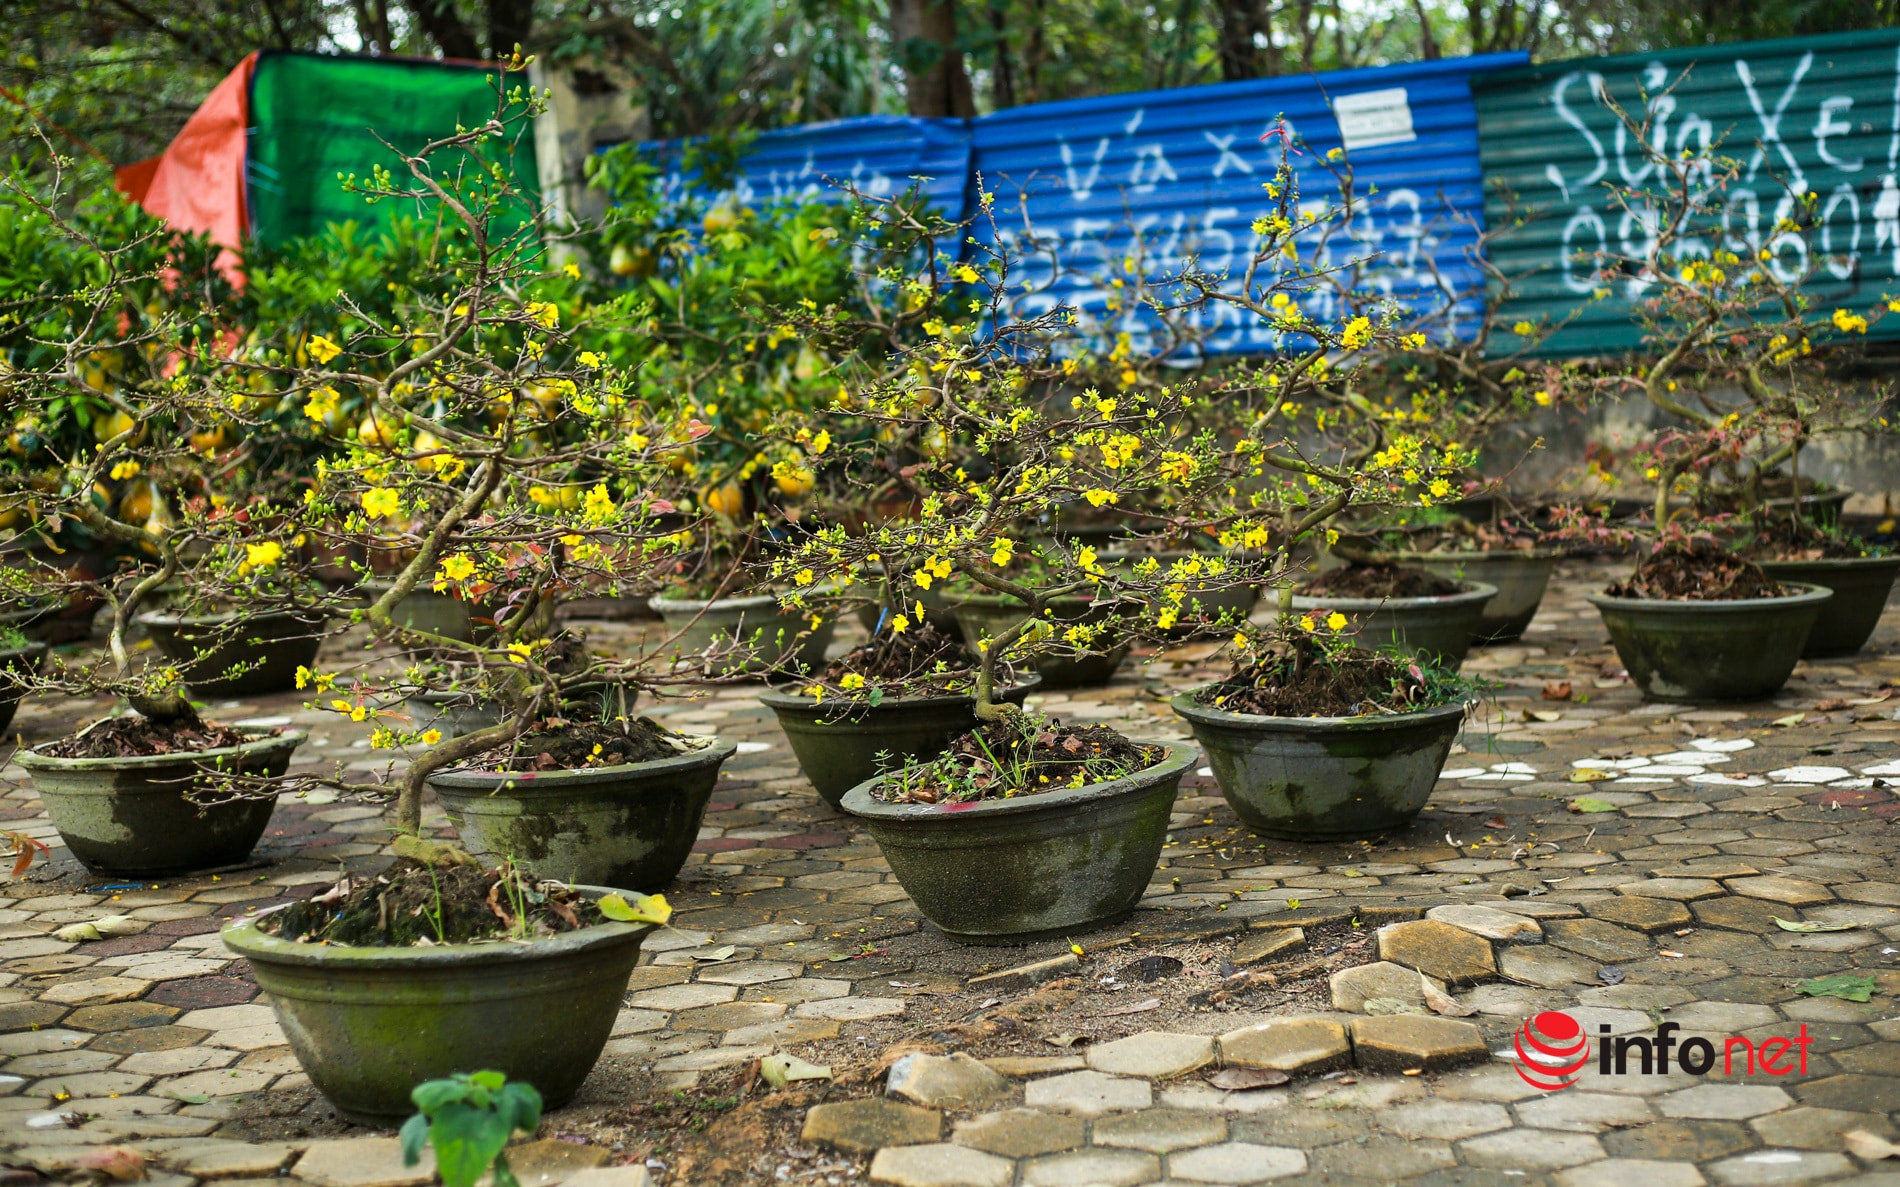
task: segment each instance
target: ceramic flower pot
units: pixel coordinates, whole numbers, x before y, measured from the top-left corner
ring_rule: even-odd
[[[417,1084],[461,1072],[498,1069],[511,1080],[533,1084],[550,1109],[569,1101],[598,1059],[612,1029],[649,924],[604,923],[533,941],[388,948],[300,943],[264,934],[252,918],[227,925],[221,936],[228,950],[248,960],[299,1062],[314,1084],[350,1120],[381,1127],[394,1126],[414,1112],[409,1093]],[[592,899],[605,889],[584,887]]]
[[[1305,842],[1335,841],[1373,836],[1408,827],[1426,804],[1466,713],[1462,703],[1405,713],[1339,717],[1277,717],[1227,711],[1198,702],[1193,692],[1173,697],[1171,708],[1190,723],[1227,802],[1248,827],[1268,837]]]
[[[1494,585],[1466,580],[1463,592],[1434,597],[1372,598],[1296,595],[1291,599],[1296,612],[1339,612],[1349,620],[1345,628],[1357,646],[1368,648],[1391,648],[1431,657],[1451,667],[1463,663],[1487,605],[1498,592]]]
[[[1187,580],[1177,623],[1163,632],[1169,639],[1185,639],[1193,636],[1197,629],[1207,631],[1219,625],[1228,632],[1245,623],[1259,600],[1263,587],[1219,577]],[[1099,557],[1100,563],[1112,572],[1119,566],[1131,566],[1149,555],[1165,567],[1179,560],[1200,555],[1204,558],[1216,554],[1198,554],[1182,551],[1143,554],[1112,552],[1102,552]]]
[[[521,861],[542,877],[648,893],[659,891],[678,874],[694,844],[721,765],[736,752],[737,742],[716,739],[703,750],[648,762],[587,769],[517,772],[467,770],[439,772],[428,780],[468,851]]]
[[[1159,763],[1115,781],[1003,799],[944,805],[886,803],[872,793],[883,779],[868,780],[844,794],[841,809],[862,819],[901,884],[926,918],[954,939],[975,944],[1008,944],[1084,933],[1126,916],[1140,899],[1157,864],[1181,776],[1197,758],[1193,747],[1169,742]]]
[[[1549,579],[1563,553],[1552,550],[1500,550],[1481,552],[1461,552],[1403,553],[1396,558],[1406,565],[1421,569],[1448,580],[1492,585],[1499,591],[1482,607],[1473,638],[1474,643],[1504,643],[1519,639],[1533,618],[1547,588]]]
[[[271,612],[254,615],[227,613],[183,616],[154,611],[137,617],[161,652],[177,666],[187,685],[200,697],[233,697],[295,690],[297,668],[312,666],[325,636],[323,616],[316,613]]]
[[[300,731],[276,735],[257,733],[254,740],[236,747],[166,755],[72,759],[47,756],[35,749],[21,750],[16,759],[31,774],[52,822],[75,857],[94,872],[143,878],[171,875],[237,863],[251,854],[274,810],[275,797],[242,798],[200,807],[186,793],[214,791],[218,775],[280,776],[307,735]]]
[[[812,671],[822,667],[836,628],[835,618],[824,617],[814,629],[806,612],[782,610],[776,596],[767,595],[709,600],[662,597],[651,598],[650,606],[663,617],[668,635],[679,634],[674,648],[682,659],[689,659],[713,649],[719,658],[705,661],[712,674],[763,674],[774,671]]]
[[[879,755],[891,758],[886,768],[939,755],[954,738],[978,726],[972,694],[925,697],[888,697],[874,707],[861,700],[843,702],[832,699],[819,702],[792,686],[761,691],[758,698],[774,712],[805,775],[829,806],[836,808],[847,790],[880,774]],[[1001,693],[1000,700],[1018,705],[1041,681],[1034,675]]]
[[[1759,700],[1771,696],[1786,682],[1802,652],[1821,608],[1832,596],[1828,589],[1812,584],[1785,583],[1796,592],[1785,597],[1712,601],[1641,599],[1592,594],[1588,598],[1598,609],[1620,658],[1646,699],[1675,702]]]
[[[1763,562],[1760,567],[1777,582],[1817,585],[1832,590],[1832,595],[1816,619],[1801,655],[1812,658],[1853,654],[1863,648],[1878,625],[1900,566],[1900,555],[1887,556]]]

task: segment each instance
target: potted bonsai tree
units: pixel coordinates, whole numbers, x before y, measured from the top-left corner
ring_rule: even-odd
[[[379,537],[404,559],[366,607],[335,595],[375,638],[425,658],[393,671],[376,658],[308,667],[299,678],[324,708],[373,725],[372,747],[410,758],[383,781],[313,773],[275,784],[394,798],[395,863],[379,877],[347,879],[305,905],[228,927],[223,942],[250,961],[311,1080],[349,1117],[384,1122],[406,1115],[413,1085],[479,1065],[532,1085],[553,1106],[572,1095],[606,1042],[645,934],[668,913],[657,891],[684,861],[730,741],[677,736],[632,712],[653,655],[610,660],[553,627],[555,603],[570,586],[650,588],[682,543],[657,488],[668,452],[690,443],[694,431],[675,406],[649,406],[598,349],[638,308],[586,306],[575,274],[546,266],[527,198],[493,162],[517,143],[540,101],[499,84],[493,118],[403,156],[405,170],[350,183],[368,199],[416,202],[441,214],[443,250],[388,311],[344,303],[332,333],[311,336],[307,362],[285,358],[280,378],[316,424],[331,403],[354,402],[345,424],[373,418],[377,431],[336,436],[286,531],[326,540],[339,555]],[[485,600],[497,610],[492,640],[425,631],[398,610],[416,589]],[[405,698],[451,675],[494,719],[454,736],[406,717]],[[423,836],[422,801],[432,785],[461,835],[459,845]],[[558,393],[558,409],[523,394],[533,383]]]
[[[1821,248],[1802,239],[1810,204],[1790,193],[1774,231],[1760,243],[1722,237],[1711,248],[1706,238],[1709,202],[1745,168],[1716,147],[1680,157],[1643,149],[1653,168],[1649,187],[1613,191],[1621,205],[1657,211],[1657,231],[1639,257],[1598,260],[1601,276],[1638,275],[1648,288],[1649,352],[1596,383],[1640,392],[1664,420],[1646,444],[1646,477],[1655,485],[1646,549],[1635,574],[1592,597],[1632,678],[1652,700],[1759,700],[1786,682],[1831,594],[1830,587],[1795,579],[1821,570],[1785,568],[1776,576],[1721,546],[1716,534],[1732,535],[1732,523],[1698,517],[1698,507],[1733,506],[1753,513],[1755,558],[1812,561],[1827,550],[1803,498],[1788,501],[1778,530],[1766,495],[1781,465],[1788,489],[1800,491],[1799,450],[1816,434],[1880,429],[1877,401],[1854,397],[1826,376],[1816,349],[1857,339],[1885,310],[1814,310],[1795,290],[1823,260]],[[1894,571],[1885,558],[1848,557],[1827,572],[1847,585],[1871,584],[1881,606]],[[1830,649],[1861,643],[1842,634],[1827,641]],[[1854,629],[1870,625],[1863,610]],[[1672,497],[1694,496],[1679,508]],[[1742,481],[1720,482],[1725,471]]]
[[[0,604],[33,608],[104,603],[110,612],[106,656],[58,658],[38,667],[38,651],[7,639],[9,700],[37,691],[120,698],[130,709],[18,754],[73,855],[94,871],[117,876],[156,876],[230,864],[249,855],[271,815],[271,797],[224,794],[234,782],[282,773],[303,733],[236,728],[203,720],[187,695],[254,686],[275,665],[284,622],[297,623],[299,652],[313,655],[319,639],[280,545],[245,522],[272,466],[257,464],[263,441],[241,456],[228,450],[231,411],[217,382],[230,291],[214,267],[215,245],[171,233],[108,190],[72,204],[64,162],[48,151],[43,172],[0,179],[0,196],[24,250],[47,262],[47,282],[18,303],[2,338],[8,362],[0,399],[8,423],[33,427],[0,461],[0,504],[14,510],[13,531],[53,542],[82,529],[102,558],[94,571],[76,570],[25,549],[0,570]],[[201,601],[236,607],[204,631],[177,619],[147,620],[173,646],[143,657],[134,648],[132,628],[162,598],[181,606]]]

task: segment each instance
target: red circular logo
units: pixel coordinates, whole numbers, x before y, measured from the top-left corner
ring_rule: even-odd
[[[1526,1020],[1516,1033],[1517,1073],[1527,1083],[1543,1091],[1556,1091],[1573,1085],[1589,1060],[1589,1041],[1578,1022],[1567,1014],[1556,1011],[1546,1011]]]

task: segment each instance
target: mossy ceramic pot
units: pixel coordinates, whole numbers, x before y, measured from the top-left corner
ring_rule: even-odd
[[[705,661],[710,673],[760,675],[776,671],[812,671],[822,667],[836,628],[835,618],[823,617],[815,628],[805,612],[783,610],[776,595],[765,595],[705,600],[658,596],[650,599],[650,607],[663,618],[668,635],[679,635],[672,648],[685,660],[713,649],[720,658]]]
[[[1832,591],[1832,596],[1817,615],[1801,655],[1814,658],[1853,654],[1864,647],[1878,625],[1900,568],[1900,555],[1761,562],[1760,567],[1777,582],[1819,585]]]
[[[1494,585],[1466,580],[1462,591],[1448,595],[1423,597],[1359,598],[1296,594],[1291,601],[1296,612],[1342,613],[1349,622],[1344,629],[1356,646],[1373,649],[1394,649],[1430,657],[1454,668],[1466,658],[1487,604],[1498,592]]]
[[[1194,748],[1180,743],[1155,743],[1164,753],[1156,764],[1113,781],[1001,799],[939,805],[885,802],[874,794],[882,779],[868,780],[844,794],[841,809],[863,820],[898,880],[925,917],[953,939],[976,944],[1009,944],[1085,933],[1125,917],[1141,899],[1158,861],[1181,776],[1198,757]]]
[[[286,612],[177,615],[160,611],[140,615],[136,621],[145,628],[160,651],[177,666],[186,684],[199,697],[232,697],[292,691],[296,686],[296,670],[313,665],[325,635],[323,616],[313,613]]]
[[[608,1040],[649,925],[608,922],[537,940],[390,948],[300,943],[265,934],[253,918],[227,925],[221,936],[228,950],[248,960],[299,1062],[314,1084],[347,1118],[362,1124],[390,1128],[414,1112],[409,1093],[419,1083],[460,1073],[494,1069],[537,1088],[549,1109],[569,1101],[593,1067]],[[589,899],[599,898],[606,888],[580,887]]]
[[[1738,600],[1641,599],[1591,594],[1625,668],[1646,699],[1669,702],[1746,701],[1770,697],[1785,684],[1802,653],[1820,610],[1833,594],[1819,585],[1788,582],[1789,596]]]

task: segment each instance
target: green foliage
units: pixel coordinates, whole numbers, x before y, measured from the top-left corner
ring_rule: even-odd
[[[434,1148],[438,1175],[446,1187],[473,1187],[492,1166],[497,1187],[519,1187],[502,1152],[515,1131],[532,1134],[539,1125],[543,1100],[533,1085],[509,1082],[501,1072],[484,1071],[425,1082],[412,1090],[412,1100],[419,1112],[403,1125],[400,1134],[405,1165],[416,1166],[425,1145]]]

